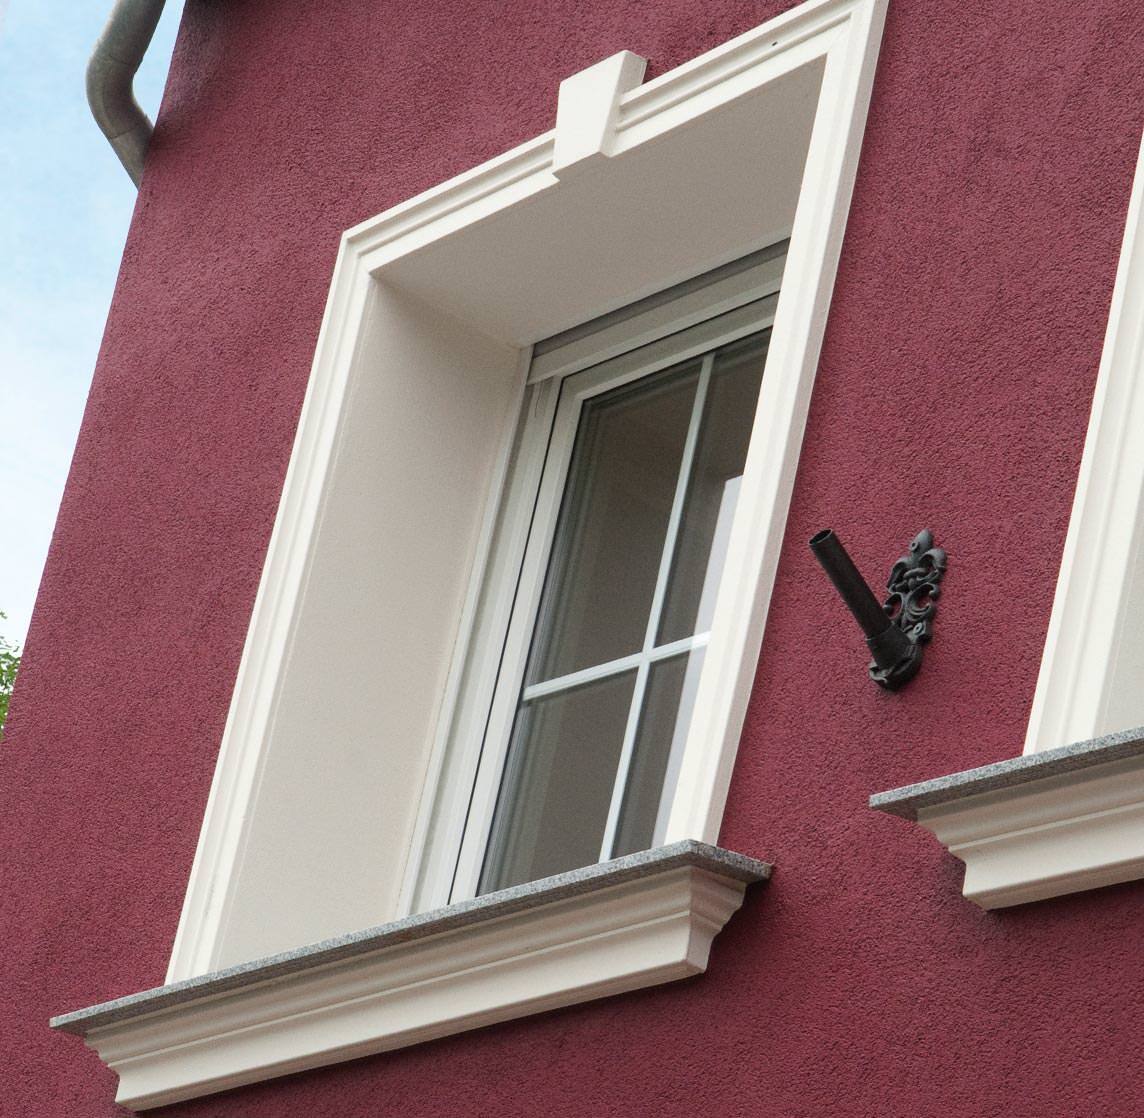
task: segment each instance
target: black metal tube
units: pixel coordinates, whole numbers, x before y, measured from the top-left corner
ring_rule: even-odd
[[[878,637],[892,625],[892,621],[875,597],[838,538],[831,529],[823,529],[809,540],[810,548],[859,624],[868,640]]]

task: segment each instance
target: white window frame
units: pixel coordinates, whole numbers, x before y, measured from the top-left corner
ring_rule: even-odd
[[[448,694],[452,698],[441,719],[430,769],[431,777],[423,800],[398,910],[400,916],[474,896],[483,848],[479,835],[487,834],[502,772],[511,711],[493,707],[503,657],[514,660],[521,671],[528,638],[523,628],[506,648],[511,611],[520,581],[531,587],[535,598],[548,552],[534,557],[532,570],[521,570],[521,561],[535,518],[548,519],[552,529],[560,497],[554,488],[541,497],[541,476],[549,451],[549,436],[563,380],[597,368],[615,369],[631,379],[748,333],[772,328],[787,252],[786,236],[752,257],[645,301],[650,305],[631,308],[538,346],[529,363],[519,438],[512,451],[515,463],[504,484],[503,510],[492,510],[482,534],[491,540],[490,551],[470,590],[474,619],[467,637],[459,643]],[[657,825],[656,844],[667,843],[669,815]],[[481,766],[485,735],[495,743],[492,760]],[[686,349],[676,340],[684,333],[693,340]]]
[[[339,253],[303,412],[246,644],[168,974],[171,982],[399,915],[410,904],[410,858],[416,858],[421,801],[440,783],[437,718],[455,702],[459,681],[447,673],[454,647],[467,641],[480,610],[506,607],[470,598],[451,611],[456,586],[479,584],[489,553],[489,522],[479,507],[501,488],[532,342],[757,250],[789,231],[790,243],[763,388],[690,737],[664,841],[716,841],[766,617],[853,184],[885,10],[885,0],[812,0],[642,86],[643,61],[624,51],[562,83],[555,130],[346,232]],[[386,469],[411,457],[437,471],[440,447],[384,397],[389,376],[410,410],[439,405],[446,387],[480,435],[429,506],[412,507]],[[398,518],[361,534],[380,557],[370,580],[329,542],[331,522],[352,535],[357,524],[338,501],[361,489],[367,476],[382,490],[365,495]],[[366,647],[382,664],[387,704],[370,706],[320,622],[331,603],[350,635],[340,644]],[[314,734],[298,701],[301,680],[333,723],[322,770],[293,741],[281,776],[283,741]],[[688,175],[713,157],[726,161],[727,197],[698,210]],[[647,215],[637,253],[602,236],[601,213],[636,225]],[[434,623],[390,640],[376,637],[400,626],[407,600]],[[671,176],[647,198],[644,160],[668,159]],[[391,750],[354,737],[392,714]],[[420,564],[447,564],[448,583],[417,583]],[[244,903],[254,939],[226,946]],[[366,472],[354,456],[379,444],[390,457]],[[787,143],[806,153],[802,171],[781,156]],[[557,269],[544,238],[565,238]],[[412,688],[422,705],[395,704],[392,697]],[[504,260],[514,267],[495,283],[486,278]],[[771,213],[784,191],[793,191],[789,210]],[[352,577],[352,601],[337,584]],[[425,519],[438,535],[417,536]],[[311,834],[327,844],[315,854]]]
[[[511,499],[521,507],[510,509],[509,517],[531,520],[525,554],[518,557],[519,574],[503,573],[510,585],[493,591],[514,596],[515,608],[507,632],[490,634],[483,643],[497,651],[497,682],[492,695],[477,699],[469,708],[489,708],[488,718],[453,728],[444,735],[468,755],[456,765],[457,779],[473,789],[466,819],[448,818],[433,830],[439,835],[463,833],[456,846],[455,871],[438,880],[426,880],[420,866],[448,868],[448,858],[413,858],[410,870],[421,910],[475,896],[500,788],[526,663],[582,407],[594,396],[702,356],[697,397],[688,431],[678,482],[644,648],[618,662],[574,673],[578,685],[624,670],[636,669],[637,678],[599,861],[610,858],[651,661],[710,646],[710,630],[652,650],[662,607],[673,543],[679,526],[683,493],[698,435],[700,410],[717,348],[772,328],[784,257],[777,253],[760,265],[702,292],[708,307],[724,308],[731,299],[742,304],[677,331],[671,304],[656,311],[662,337],[651,341],[644,315],[624,325],[629,338],[639,339],[628,352],[591,367],[538,377],[533,368],[530,389],[538,398],[525,402],[525,425],[518,456],[526,462],[545,461],[544,475],[538,488],[509,484]],[[654,845],[664,845],[673,794],[667,798]],[[523,690],[526,698],[559,689],[550,681]],[[458,649],[456,672],[470,658],[470,648]],[[435,795],[426,796],[427,810],[434,811]],[[675,760],[676,772],[688,745],[683,739],[683,751]],[[671,790],[678,791],[678,779],[671,779]]]

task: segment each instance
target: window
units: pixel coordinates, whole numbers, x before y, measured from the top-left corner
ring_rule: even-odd
[[[709,313],[688,302],[658,305],[653,297],[789,239],[760,396],[703,664],[666,821],[656,820],[666,842],[716,840],[755,667],[842,237],[883,15],[883,0],[815,0],[643,85],[643,61],[623,52],[564,81],[559,90],[555,129],[344,234],[306,398],[245,649],[168,976],[175,981],[449,903],[454,873],[476,891],[481,870],[472,840],[457,861],[471,804],[493,816],[499,771],[472,753],[490,705],[514,598],[506,571],[519,561],[532,522],[516,492],[538,483],[543,463],[528,445],[514,456],[520,410],[552,395],[533,387],[618,357],[632,346],[696,325]],[[737,297],[716,283],[710,290],[715,310],[734,310]],[[642,307],[639,317],[577,333],[624,308]],[[457,726],[467,745],[448,749]]]
[[[846,220],[886,0],[812,0],[645,84],[642,60],[624,51],[561,82],[555,129],[344,234],[164,988],[70,1014],[57,1025],[83,1034],[120,1073],[119,1102],[148,1107],[703,971],[710,941],[766,866],[714,847],[752,685]],[[538,765],[554,750],[513,748],[525,737],[552,742],[582,691],[556,686],[583,670],[631,694],[612,701],[609,756],[579,794],[594,810],[568,830],[580,846],[541,839]],[[578,595],[545,597],[546,580],[595,586],[580,575],[590,532],[631,532],[615,556],[656,574],[637,611],[634,593],[573,609]],[[767,354],[742,469],[705,448],[703,427],[746,395],[761,344]],[[731,266],[788,239],[780,297],[748,311]],[[450,900],[545,870],[549,856],[598,859],[607,839],[611,850],[653,843],[656,848],[559,879],[449,905]],[[638,516],[610,518],[580,496],[593,481],[637,489],[649,503]],[[636,448],[668,436],[693,443],[687,485],[648,453],[637,477]],[[548,408],[567,454],[569,487],[550,469],[529,425]],[[623,411],[662,417],[617,449],[607,430]],[[580,424],[597,449],[575,450]],[[518,583],[537,608],[517,608]],[[628,471],[603,470],[608,453]]]
[[[686,307],[692,319],[705,304],[711,316],[681,331],[672,330],[671,300],[655,299],[664,337],[647,343],[646,313],[625,315],[627,333],[645,343],[590,368],[533,383],[517,454],[544,458],[538,483],[513,496],[534,513],[513,593],[514,602],[486,722],[459,726],[452,737],[481,736],[475,785],[448,899],[458,900],[663,844],[702,668],[755,414],[782,267],[782,252],[766,250],[687,287]],[[721,315],[710,310],[717,309],[734,297],[744,304]],[[541,347],[551,366],[561,347]]]

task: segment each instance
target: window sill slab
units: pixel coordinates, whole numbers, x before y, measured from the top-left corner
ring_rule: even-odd
[[[1144,726],[873,795],[870,807],[914,821],[931,831],[966,867],[963,895],[985,909],[1009,906],[1144,877]]]
[[[770,877],[770,865],[696,841],[684,841],[510,889],[55,1017],[51,1027],[80,1035],[121,1078],[116,1101],[134,1109],[146,1109],[285,1074],[413,1044],[488,1024],[694,975],[705,970],[711,941],[742,902],[746,885]]]

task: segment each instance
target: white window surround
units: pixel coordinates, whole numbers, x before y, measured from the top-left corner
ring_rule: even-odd
[[[706,663],[664,840],[666,849],[716,841],[761,640],[842,240],[887,0],[812,0],[642,86],[643,62],[626,51],[562,82],[554,131],[346,232],[340,248],[302,415],[243,655],[166,982],[206,982],[229,967],[392,921],[413,907],[412,886],[427,833],[450,812],[421,810],[443,786],[441,741],[467,668],[482,658],[465,655],[481,610],[504,608],[480,596],[532,344],[790,237],[758,411],[713,619]],[[183,1045],[151,1066],[147,1099],[196,1076],[209,1089],[398,1046],[514,1014],[520,991],[470,1017],[450,1001],[468,974],[449,971],[416,1036],[356,1014],[356,999],[336,1003],[337,1051],[312,1029],[279,1061],[273,1046],[298,1008],[287,989],[272,983],[256,995],[267,1047],[221,1076],[185,1061],[211,1060],[212,1046]],[[601,940],[601,950],[584,949],[557,1005],[632,987]],[[713,936],[741,899],[742,880],[714,914],[689,887],[673,901],[695,935]],[[545,917],[524,912],[511,932],[521,950]],[[195,1028],[175,1007],[165,1010],[163,1029]],[[578,943],[576,901],[561,923]],[[636,905],[616,917],[652,929]],[[695,973],[672,964],[647,982]],[[646,969],[634,953],[630,982]]]
[[[1144,728],[1136,725],[1144,720],[1144,549],[1144,383],[1144,143],[1134,178],[1100,367],[1046,644],[1022,758],[872,796],[871,807],[920,822],[966,864],[963,895],[985,908],[997,908],[1144,878]]]
[[[643,67],[624,53],[562,83],[555,130],[352,229],[343,238],[287,477],[246,644],[168,975],[170,982],[391,919],[406,911],[421,800],[438,786],[438,738],[459,685],[454,651],[469,639],[478,605],[474,596],[495,518],[485,513],[506,469],[531,344],[789,237],[790,241],[739,515],[732,532],[708,659],[665,841],[715,841],[759,649],[853,182],[884,12],[884,0],[814,0],[644,85],[633,85]]]

